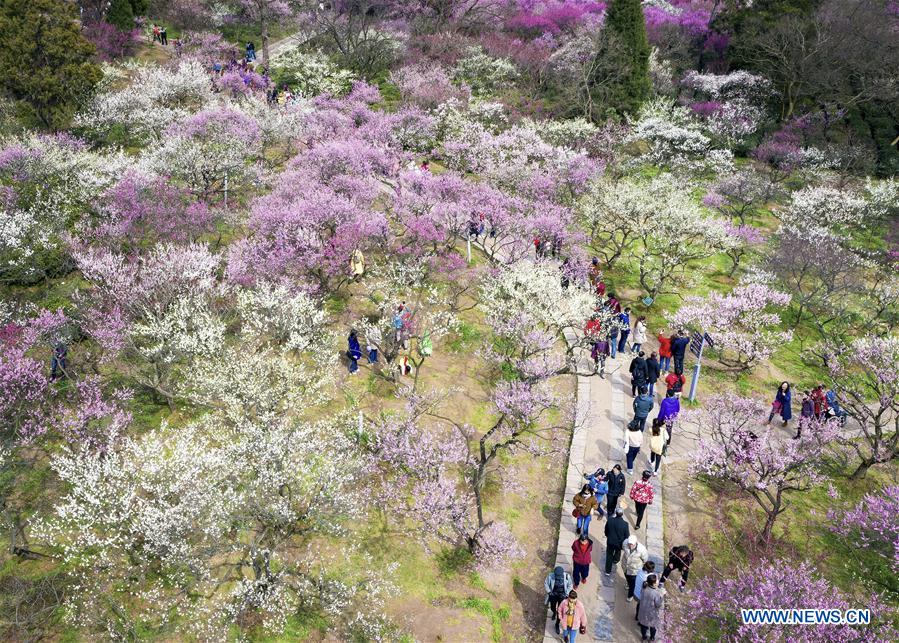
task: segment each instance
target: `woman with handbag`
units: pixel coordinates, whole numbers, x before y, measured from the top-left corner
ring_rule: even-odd
[[[788,421],[792,418],[791,403],[791,388],[790,383],[783,381],[777,391],[775,399],[772,405],[768,420],[769,424],[775,415],[780,415],[783,422],[783,426],[787,426]]]
[[[563,640],[567,643],[575,643],[577,634],[586,634],[587,618],[584,607],[578,600],[578,596],[576,590],[571,590],[567,598],[559,606],[558,611],[559,619],[562,624],[562,634]]]
[[[665,421],[657,418],[653,420],[651,431],[650,442],[650,465],[654,467],[652,476],[657,476],[662,461],[662,457],[666,454],[668,442],[668,429]]]

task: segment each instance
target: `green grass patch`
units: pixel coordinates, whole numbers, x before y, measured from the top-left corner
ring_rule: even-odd
[[[491,638],[492,641],[501,641],[503,638],[503,623],[509,619],[511,611],[508,605],[502,604],[499,606],[494,606],[490,601],[485,599],[472,597],[464,600],[460,603],[460,607],[484,616],[488,618],[492,627]]]

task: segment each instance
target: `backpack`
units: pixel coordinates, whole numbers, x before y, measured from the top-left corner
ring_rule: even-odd
[[[551,591],[550,595],[555,598],[563,598],[566,596],[565,587],[565,573],[563,569],[562,574],[554,573],[552,593]]]

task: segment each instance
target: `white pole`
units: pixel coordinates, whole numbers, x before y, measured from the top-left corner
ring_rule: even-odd
[[[360,436],[362,435],[363,431],[363,414],[361,410],[359,410],[358,417],[358,432]]]
[[[472,259],[471,246],[471,239],[469,234],[467,241],[467,253],[468,263],[470,264]]]
[[[695,398],[701,366],[701,360],[705,342],[705,334],[704,332],[700,339],[700,346],[699,353],[697,356],[697,362],[694,368],[691,384],[689,399],[691,403],[695,401]]]
[[[228,187],[228,176],[227,172],[226,172],[224,180],[224,206],[227,210]]]

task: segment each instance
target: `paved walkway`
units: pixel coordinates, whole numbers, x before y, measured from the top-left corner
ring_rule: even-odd
[[[583,475],[601,466],[606,469],[617,462],[625,466],[625,430],[631,415],[630,379],[626,375],[630,357],[607,360],[607,374],[605,379],[594,376],[578,376],[575,430],[571,445],[557,551],[556,563],[570,572],[572,568],[571,545],[575,539],[575,519],[571,514],[572,506],[571,499],[584,485]],[[593,558],[588,581],[579,588],[579,596],[583,603],[592,626],[585,635],[579,635],[577,641],[640,641],[639,629],[634,619],[635,604],[626,600],[626,583],[620,565],[616,566],[612,576],[607,578],[602,574],[605,557],[604,520],[594,516],[590,526],[591,538],[594,542]],[[632,500],[624,498],[628,508],[624,513],[633,533],[646,545],[652,559],[660,570],[664,553],[661,482],[654,477],[655,501],[647,510],[641,530],[637,533],[633,528],[635,520]],[[635,464],[636,475],[648,464],[648,439]],[[558,641],[551,617],[547,617],[544,642]],[[587,373],[589,357],[586,353],[580,356],[580,370]],[[627,476],[627,494],[636,476]]]

